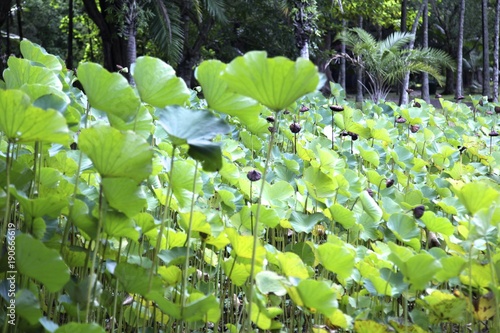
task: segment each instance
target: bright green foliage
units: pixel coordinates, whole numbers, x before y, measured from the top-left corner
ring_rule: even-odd
[[[107,113],[118,117],[129,122],[137,113],[140,105],[140,99],[124,77],[117,73],[111,73],[98,64],[92,63],[81,63],[78,67],[77,71],[78,75],[78,79],[81,83],[83,87],[91,106]]]
[[[60,291],[68,281],[70,277],[70,271],[56,250],[47,248],[41,241],[37,240],[26,234],[23,234],[16,237],[16,264],[18,272],[43,284],[49,291],[54,292]]]
[[[51,142],[65,144],[69,143],[69,134],[65,119],[61,114],[54,110],[44,110],[31,105],[29,97],[20,90],[0,90],[0,128],[10,141],[17,142],[29,142],[36,141]]]
[[[102,177],[119,178],[129,178],[139,182],[146,178],[152,171],[151,159],[153,154],[150,147],[146,141],[132,132],[121,132],[113,128],[101,126],[82,130],[79,139],[79,147],[92,161],[95,167]]]
[[[156,58],[146,56],[139,57],[131,69],[138,90],[142,101],[156,107],[162,108],[166,106],[175,104],[182,105],[187,102],[190,96],[190,92],[183,80],[175,76],[175,72],[171,66]],[[155,79],[151,80],[153,76]]]
[[[252,51],[243,56],[237,58],[228,65],[223,75],[224,82],[227,82],[229,88],[239,94],[250,97],[254,99],[274,111],[279,111],[283,110],[289,106],[299,98],[308,93],[314,92],[319,87],[320,81],[320,77],[316,68],[313,63],[308,60],[299,57],[295,62],[283,57],[267,58],[266,52],[256,51]]]
[[[498,243],[500,163],[497,137],[487,135],[496,125],[496,116],[488,113],[493,105],[475,103],[475,114],[466,104],[446,103],[442,110],[419,101],[421,107],[368,102],[360,109],[342,97],[346,95],[337,84],[331,90],[345,111],[331,112],[331,98],[315,93],[317,72],[308,62],[266,57],[264,53],[252,53],[227,65],[213,60],[202,64],[197,71],[206,101],[187,89],[166,64],[155,58],[141,58],[134,68],[136,88],[95,64],[82,64],[78,73],[86,92],[72,86],[73,73],[60,70],[53,58],[33,43],[23,42],[23,53],[34,60],[15,60],[7,80],[17,88],[0,90],[0,187],[1,247],[9,246],[15,234],[16,281],[18,325],[24,331],[106,332],[106,318],[115,317],[118,331],[140,331],[145,327],[154,332],[218,330],[224,326],[233,333],[252,323],[261,330],[325,332],[331,330],[366,332],[440,332],[451,324],[461,330],[497,327],[496,304],[500,258]],[[299,85],[282,79],[300,73],[310,78]],[[266,126],[276,126],[272,144]],[[298,134],[290,131],[291,122],[302,126]],[[394,122],[400,115],[407,119],[406,123]],[[242,83],[252,88],[244,95]],[[9,257],[1,257],[5,269]],[[0,320],[7,314],[2,306]]]

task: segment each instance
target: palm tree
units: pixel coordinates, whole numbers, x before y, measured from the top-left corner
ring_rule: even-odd
[[[407,71],[412,73],[421,72],[425,72],[432,76],[441,84],[444,79],[441,72],[442,67],[453,67],[453,60],[448,54],[441,50],[430,48],[422,48],[406,49],[405,45],[414,39],[414,35],[409,33],[395,32],[382,41],[377,41],[373,36],[363,29],[357,28],[352,28],[340,34],[337,38],[346,44],[347,47],[351,49],[352,55],[346,54],[338,55],[344,57],[356,66],[364,70],[369,82],[365,88],[370,95],[373,101],[377,102],[385,99],[395,83],[400,82],[404,77]]]

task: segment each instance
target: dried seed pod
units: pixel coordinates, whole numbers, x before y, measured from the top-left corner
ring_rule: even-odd
[[[494,130],[493,128],[489,134],[490,137],[495,137],[499,135],[499,133]]]
[[[393,186],[394,184],[394,179],[387,179],[386,182],[386,187],[389,188]]]
[[[424,205],[420,205],[413,208],[413,214],[416,219],[418,219],[422,217],[425,211],[425,207]]]
[[[290,114],[290,111],[288,110],[286,110],[283,112],[285,115]]]
[[[495,106],[494,110],[496,114],[500,114],[500,106]]]
[[[293,122],[289,127],[291,132],[295,134],[300,132],[301,128],[300,124],[295,122]]]
[[[262,176],[260,172],[254,169],[248,172],[247,175],[248,180],[252,181],[252,182],[260,180]]]
[[[342,131],[340,135],[344,137],[347,136],[351,135],[346,131],[344,131],[346,130]]]
[[[266,117],[266,120],[271,123],[274,123],[275,122],[275,118],[273,116],[270,116]]]
[[[336,112],[340,112],[344,110],[344,107],[343,106],[334,104],[335,105],[330,105],[329,107],[332,111]]]
[[[276,132],[276,128],[272,126],[271,126],[269,127],[268,128],[269,132],[274,133]]]
[[[374,196],[374,191],[372,189],[368,188],[366,190],[371,197],[373,198]]]
[[[414,102],[413,106],[419,108],[421,108],[421,104],[418,102]]]
[[[300,109],[300,112],[306,112],[310,110],[308,106],[304,105],[302,105]]]
[[[404,117],[400,116],[399,115],[396,119],[396,123],[405,123],[407,121]]]
[[[410,125],[410,131],[413,133],[415,133],[419,131],[420,127],[419,125]]]

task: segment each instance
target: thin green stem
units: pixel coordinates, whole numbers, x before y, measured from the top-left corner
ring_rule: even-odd
[[[4,249],[4,242],[10,220],[9,217],[11,215],[10,208],[10,175],[11,159],[10,155],[11,147],[10,141],[7,146],[6,157],[6,189],[5,187],[6,192],[5,207],[4,222],[1,229],[0,238],[0,249]]]
[[[181,287],[181,318],[183,317],[183,313],[186,303],[186,289],[188,281],[189,261],[190,244],[191,238],[193,218],[195,197],[196,193],[196,181],[198,169],[198,161],[196,161],[195,168],[193,183],[191,204],[190,211],[189,221],[186,240],[185,244],[186,250],[186,255],[184,265],[183,275],[183,279]],[[180,332],[182,325],[178,325],[178,332]]]
[[[148,289],[151,289],[152,283],[152,278],[154,273],[158,268],[158,253],[161,247],[161,242],[165,228],[166,221],[167,223],[167,230],[166,243],[168,247],[168,241],[169,231],[171,227],[169,215],[170,211],[170,202],[172,194],[172,183],[174,167],[174,159],[175,155],[176,145],[172,145],[172,154],[170,163],[169,178],[169,182],[165,201],[165,205],[164,210],[156,243],[155,250],[155,254],[153,258],[153,263],[152,268],[149,275],[149,285]]]
[[[254,289],[254,277],[256,261],[256,257],[258,241],[259,237],[258,232],[260,209],[261,209],[262,195],[264,190],[267,172],[270,163],[272,147],[273,145],[275,133],[277,132],[279,121],[278,113],[276,119],[274,123],[273,130],[271,130],[270,138],[263,172],[262,177],[262,182],[258,199],[257,200],[257,204],[255,220],[253,228],[253,241],[250,276],[251,282],[249,287],[247,296],[248,304],[246,323],[247,324],[242,327],[246,327],[247,331],[251,331],[251,325],[252,305]]]

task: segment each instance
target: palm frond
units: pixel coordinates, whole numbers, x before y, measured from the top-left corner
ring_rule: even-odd
[[[379,45],[381,49],[394,49],[398,50],[402,49],[405,45],[412,41],[416,37],[412,34],[408,33],[397,32],[395,32],[390,35],[384,40],[379,42]]]
[[[222,23],[226,23],[227,22],[227,18],[225,13],[226,9],[225,1],[223,0],[204,0],[203,3],[204,6],[210,15],[218,21]]]
[[[182,56],[183,50],[183,32],[181,27],[180,14],[178,7],[172,6],[170,2],[165,3],[163,0],[153,0],[151,11],[155,14],[150,21],[149,28],[154,43],[165,56],[166,60],[171,63],[176,64]]]

